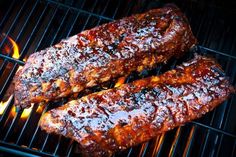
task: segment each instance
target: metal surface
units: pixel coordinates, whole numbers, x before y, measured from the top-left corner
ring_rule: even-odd
[[[22,118],[23,110],[12,116],[12,111],[14,103],[13,98],[8,94],[13,82],[13,78],[18,67],[24,65],[24,59],[32,53],[38,50],[45,48],[58,42],[62,39],[82,31],[107,22],[136,13],[159,7],[168,1],[144,0],[85,0],[76,1],[70,0],[17,0],[13,1],[0,1],[0,33],[4,35],[0,42],[0,50],[2,50],[7,40],[7,36],[11,37],[18,44],[20,51],[20,57],[17,59],[12,57],[12,46],[10,53],[0,53],[0,102],[6,100],[10,97],[6,108],[0,118],[0,155],[16,154],[22,156],[77,156],[81,154],[77,144],[71,140],[60,136],[48,134],[40,130],[37,124],[42,114],[53,107],[62,105],[66,99],[58,103],[49,104],[39,112],[39,108],[36,104],[27,118]],[[129,149],[123,152],[116,153],[115,156],[221,156],[236,156],[236,120],[234,122],[236,109],[236,99],[234,94],[233,96],[207,115],[200,119],[192,122],[161,135],[145,143]],[[169,61],[167,65],[160,65],[152,70],[144,71],[140,74],[134,73],[127,78],[126,82],[128,82],[145,77],[162,73],[171,68],[192,57],[194,53],[200,53],[215,57],[223,67],[233,84],[236,85],[236,37],[236,27],[232,19],[236,14],[234,9],[236,5],[235,2],[224,3],[220,1],[214,1],[206,2],[202,0],[176,0],[175,3],[183,10],[190,21],[194,33],[197,37],[199,41],[199,46],[180,59]],[[89,92],[104,89],[114,87],[114,82],[100,87],[96,87]]]

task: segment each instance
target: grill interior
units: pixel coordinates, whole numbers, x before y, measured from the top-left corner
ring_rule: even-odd
[[[46,133],[40,130],[37,124],[41,115],[52,107],[59,106],[69,100],[65,98],[59,102],[49,104],[44,108],[35,104],[28,117],[24,117],[24,111],[20,111],[14,114],[14,99],[11,95],[13,82],[13,78],[18,68],[24,64],[24,60],[32,53],[38,50],[43,49],[58,42],[62,39],[98,25],[136,13],[143,12],[152,8],[157,8],[170,1],[162,0],[81,0],[77,1],[69,0],[13,0],[13,1],[0,1],[0,70],[0,102],[7,102],[7,107],[0,116],[0,156],[15,154],[23,156],[76,156],[80,155],[78,144],[69,139],[59,136]],[[113,156],[232,156],[236,156],[236,120],[234,122],[236,109],[236,98],[234,94],[233,96],[207,115],[200,119],[189,123],[184,126],[162,134],[148,142],[139,145],[122,152],[118,152]],[[193,53],[199,53],[215,57],[223,67],[229,77],[231,82],[236,86],[236,37],[235,25],[232,17],[236,17],[236,3],[231,1],[225,2],[218,0],[214,0],[206,2],[203,0],[177,0],[172,2],[177,4],[189,19],[193,31],[199,41],[199,45],[184,56],[177,60],[171,59],[167,65],[159,65],[155,69],[143,71],[141,74],[135,73],[131,74],[125,81],[128,82],[152,75],[158,75],[193,57]],[[82,92],[79,97],[86,94],[108,88],[112,88],[117,80],[113,80],[102,85]],[[13,52],[13,48],[7,37],[11,37],[19,46],[20,58],[12,57]],[[6,47],[10,47],[6,54]]]

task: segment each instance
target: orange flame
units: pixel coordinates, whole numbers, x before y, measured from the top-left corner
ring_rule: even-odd
[[[11,37],[7,36],[7,38],[12,45],[13,49],[13,52],[12,56],[13,58],[18,59],[20,58],[19,49],[18,45],[16,43]],[[9,103],[13,96],[12,94],[6,102],[0,102],[0,115],[2,115]],[[20,118],[23,119],[27,118],[31,112],[32,110],[33,106],[33,104],[30,108],[26,109],[23,110],[23,113],[22,113]],[[14,116],[16,115],[16,108],[17,107],[13,106],[10,112],[11,116],[15,117]],[[24,67],[20,66],[19,66],[17,70],[17,72]],[[23,61],[26,61],[26,58],[24,58]],[[10,48],[9,50],[6,52],[10,52]]]
[[[122,85],[122,83],[123,85],[126,79],[126,77],[121,77],[119,78],[118,79],[118,80],[115,85],[114,87],[118,87]]]
[[[36,111],[38,113],[42,113],[44,108],[42,105],[39,105]]]
[[[13,53],[12,57],[16,59],[19,59],[20,55],[19,54],[19,50],[18,46],[14,40],[8,36],[9,37],[7,37],[13,46]]]
[[[30,114],[33,108],[33,105],[30,106],[32,107],[24,109],[23,112],[24,113],[22,113],[20,118],[22,119],[26,119]]]
[[[13,118],[16,114],[16,108],[17,107],[13,106],[10,112],[10,114]]]
[[[3,102],[1,100],[0,105],[0,114],[1,116],[4,112],[6,108],[9,104],[13,97],[13,95],[11,95],[8,99],[7,101]]]

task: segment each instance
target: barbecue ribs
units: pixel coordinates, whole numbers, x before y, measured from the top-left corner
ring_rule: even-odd
[[[134,71],[140,71],[146,68],[150,68],[158,63],[167,61],[172,56],[179,56],[193,46],[196,42],[186,18],[177,7],[168,5],[160,9],[154,9],[142,14],[139,14],[96,27],[90,30],[84,31],[44,50],[35,53],[30,56],[22,70],[18,71],[15,78],[15,105],[22,108],[29,107],[31,103],[45,102],[67,96],[79,92],[84,89],[123,75],[127,75]]]
[[[85,154],[92,156],[110,156],[114,151],[122,150],[148,140],[156,136],[160,133],[170,130],[187,122],[200,117],[214,108],[228,98],[229,94],[236,91],[230,83],[219,65],[213,59],[201,56],[195,56],[195,58],[185,63],[173,70],[167,72],[159,76],[155,76],[135,81],[132,83],[124,84],[119,87],[95,93],[85,96],[80,99],[71,101],[63,106],[52,110],[43,115],[40,121],[41,128],[49,133],[61,134],[65,136],[73,139],[79,143]]]

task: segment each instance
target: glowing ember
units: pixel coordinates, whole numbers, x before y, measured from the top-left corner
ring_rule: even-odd
[[[1,116],[4,112],[6,108],[9,104],[13,97],[13,95],[11,95],[6,102],[0,102],[0,114]]]
[[[19,54],[19,50],[18,46],[13,39],[12,40],[9,36],[7,37],[13,46],[13,53],[12,57],[16,59],[19,59],[20,55]]]
[[[126,77],[121,77],[119,78],[118,79],[118,80],[114,87],[118,87],[122,85],[122,83],[123,85],[126,79]]]
[[[32,110],[33,106],[32,104],[31,107],[23,110],[23,113],[22,113],[20,118],[22,119],[26,119],[30,114]]]

